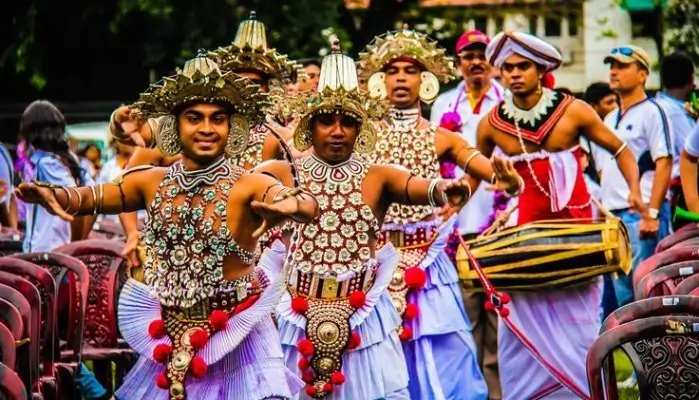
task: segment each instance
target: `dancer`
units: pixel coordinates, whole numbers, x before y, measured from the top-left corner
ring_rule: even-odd
[[[245,78],[221,70],[202,52],[198,57],[187,62],[178,74],[150,87],[135,105],[147,117],[165,114],[158,130],[158,147],[166,157],[181,153],[181,159],[168,168],[145,166],[129,169],[113,183],[79,188],[65,188],[38,182],[20,184],[17,193],[25,202],[38,204],[68,221],[75,215],[112,214],[148,208],[149,216],[144,235],[146,247],[145,284],[129,280],[121,292],[118,311],[119,328],[127,342],[140,356],[116,394],[121,400],[244,399],[289,399],[302,385],[285,367],[278,334],[270,315],[281,294],[282,284],[271,283],[263,268],[255,267],[257,240],[264,230],[289,218],[302,222],[310,221],[317,213],[317,203],[311,195],[284,186],[269,176],[248,173],[228,160],[245,151],[250,125],[264,120],[263,106],[266,96]]]

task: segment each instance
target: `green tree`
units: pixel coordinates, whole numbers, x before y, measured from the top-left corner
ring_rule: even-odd
[[[692,57],[696,67],[699,68],[699,1],[695,0],[670,0],[665,11],[666,43],[668,51],[680,50],[685,52]]]

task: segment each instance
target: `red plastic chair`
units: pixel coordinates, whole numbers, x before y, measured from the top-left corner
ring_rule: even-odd
[[[0,363],[4,364],[8,366],[12,366],[16,365],[16,343],[13,334],[8,327],[4,324],[0,322]]]
[[[7,400],[27,400],[28,398],[27,392],[20,378],[14,370],[4,364],[0,364],[0,392],[4,393],[7,397]]]
[[[634,294],[635,300],[639,300],[650,297],[656,296],[671,295],[679,283],[689,277],[699,272],[699,260],[697,261],[687,261],[670,264],[653,271],[648,275],[642,279],[634,289]]]
[[[677,248],[673,248],[660,253],[655,254],[642,262],[637,266],[633,274],[632,283],[633,281],[633,288],[636,288],[642,279],[653,271],[662,267],[672,264],[685,261],[699,260],[699,248],[679,246]]]
[[[16,343],[19,342],[23,339],[24,325],[20,311],[8,300],[0,297],[0,323],[7,327],[11,332]]]
[[[602,334],[590,347],[587,358],[587,373],[592,399],[599,400],[607,399],[615,400],[607,390],[613,383],[604,381],[602,371],[606,359],[612,357],[614,350],[619,348],[623,350],[631,361],[637,377],[641,400],[660,399],[699,398],[699,365],[696,360],[699,355],[699,332],[694,332],[694,324],[699,324],[699,316],[689,316],[667,315],[637,319],[611,329]]]
[[[660,241],[656,247],[656,254],[667,250],[673,247],[678,244],[695,238],[699,238],[699,228],[696,223],[691,223],[693,224],[686,225],[671,234]]]
[[[22,334],[18,340],[17,353],[18,364],[16,368],[12,367],[18,372],[28,390],[33,388],[38,376],[38,347],[36,343],[38,340],[38,336],[35,337],[35,330],[37,326],[34,319],[30,303],[23,294],[11,286],[4,283],[0,283],[0,298],[5,299],[19,311],[22,323]]]
[[[85,326],[82,355],[83,359],[93,361],[95,375],[104,386],[109,390],[113,387],[113,376],[118,387],[126,373],[133,363],[134,353],[120,337],[117,325],[117,312],[116,308],[119,293],[127,278],[128,261],[120,255],[124,246],[123,242],[112,240],[90,239],[68,244],[60,247],[54,252],[70,255],[82,261],[88,268],[90,276],[90,281],[85,319]],[[112,361],[115,365],[115,372],[112,368]]]
[[[679,283],[675,288],[673,292],[674,295],[688,295],[692,293],[695,289],[699,289],[699,274],[695,274],[687,278]]]

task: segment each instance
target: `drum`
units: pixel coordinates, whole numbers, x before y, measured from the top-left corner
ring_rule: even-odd
[[[479,263],[483,271],[497,290],[534,290],[572,285],[606,273],[628,273],[631,268],[631,253],[628,233],[623,223],[617,218],[609,217],[589,220],[566,220],[538,221],[506,229],[465,242],[471,254]],[[476,272],[471,264],[463,246],[459,246],[456,257],[459,276],[467,290],[476,291],[483,290]]]

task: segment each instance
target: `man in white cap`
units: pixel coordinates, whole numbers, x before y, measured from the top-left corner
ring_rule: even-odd
[[[479,122],[489,111],[500,103],[504,96],[504,89],[491,75],[492,68],[485,56],[485,50],[489,42],[488,36],[476,29],[464,33],[456,43],[457,64],[463,80],[454,88],[437,97],[432,107],[430,118],[432,123],[448,130],[460,133],[470,143],[476,143],[476,132]],[[501,399],[497,360],[497,315],[485,311],[484,306],[486,299],[485,293],[462,290],[465,308],[472,325],[472,331],[478,354],[478,360],[488,387],[489,399]],[[457,224],[458,233],[466,240],[474,238],[490,225],[490,216],[496,214],[493,208],[495,194],[479,186],[470,200],[459,212]],[[442,172],[445,178],[460,177],[464,174],[463,170],[450,163],[443,163]],[[459,241],[453,241],[456,246]]]
[[[512,93],[479,124],[477,148],[489,157],[496,146],[512,157],[515,168],[527,184],[519,200],[518,225],[546,219],[591,219],[591,197],[581,172],[579,142],[581,134],[613,154],[631,190],[629,206],[642,208],[635,158],[623,142],[607,129],[593,109],[584,102],[542,87],[541,78],[561,65],[561,55],[553,46],[532,35],[516,32],[503,32],[494,37],[485,51],[489,62],[501,71],[502,78]],[[557,397],[589,399],[585,367],[587,349],[597,335],[600,324],[601,277],[593,281],[563,290],[555,289],[544,292],[512,292],[509,318],[501,318],[499,329],[499,365],[503,399],[517,399]]]

